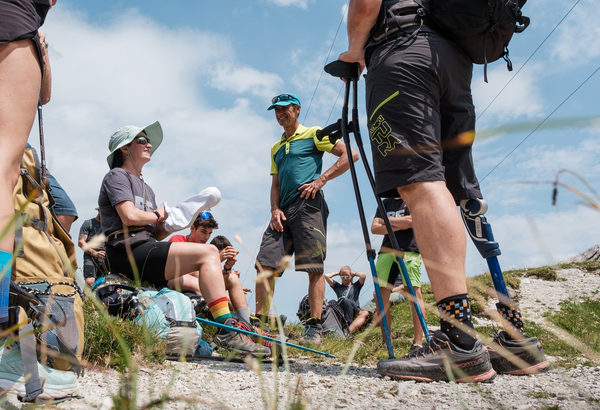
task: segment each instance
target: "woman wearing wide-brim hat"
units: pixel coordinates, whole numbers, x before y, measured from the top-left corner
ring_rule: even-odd
[[[109,146],[110,153],[107,159],[110,170],[103,179],[98,201],[103,231],[107,237],[106,256],[111,273],[120,273],[132,278],[151,283],[158,288],[166,287],[168,281],[186,274],[193,274],[198,277],[200,289],[215,320],[231,326],[237,326],[238,322],[232,318],[229,310],[218,249],[211,245],[185,242],[179,243],[161,242],[168,234],[164,229],[164,222],[167,217],[164,207],[157,208],[153,190],[143,180],[142,169],[162,142],[163,135],[160,123],[156,122],[145,127],[127,126],[120,128],[110,137]],[[245,354],[264,354],[264,349],[251,341],[247,336],[234,332],[227,332],[220,330],[214,339],[218,344]]]

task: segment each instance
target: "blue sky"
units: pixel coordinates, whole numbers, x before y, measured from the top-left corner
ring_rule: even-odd
[[[267,108],[271,96],[281,92],[296,92],[302,101],[301,123],[324,126],[336,120],[341,113],[340,81],[321,73],[324,62],[333,60],[346,48],[345,1],[277,0],[213,2],[203,1],[117,1],[89,2],[59,0],[43,27],[49,40],[54,82],[53,99],[44,109],[48,166],[75,200],[80,216],[70,232],[76,237],[82,220],[93,217],[100,183],[106,171],[107,140],[114,129],[127,124],[146,125],[159,119],[166,137],[143,174],[161,202],[174,203],[207,186],[218,186],[224,199],[213,211],[221,226],[216,233],[241,238],[239,267],[244,285],[253,289],[253,263],[263,231],[269,219],[269,148],[282,132]],[[596,190],[600,189],[600,115],[596,96],[600,90],[600,74],[593,75],[569,100],[564,101],[600,64],[600,10],[593,0],[554,0],[548,3],[529,2],[523,10],[532,20],[531,26],[512,40],[509,51],[516,71],[509,73],[501,62],[488,66],[489,85],[483,82],[483,66],[475,66],[472,87],[479,118],[474,153],[475,165],[489,209],[487,215],[503,253],[499,261],[504,269],[556,263],[599,243],[600,213],[566,190],[560,189],[557,206],[551,206],[551,182],[561,168],[580,174]],[[326,271],[333,271],[346,264],[369,274],[349,172],[327,184],[325,190],[330,209]],[[279,311],[295,318],[298,300],[307,292],[307,275],[288,270],[277,285],[275,302]],[[483,274],[488,267],[470,245],[467,257],[467,275]],[[367,218],[374,214],[375,206],[362,166],[358,165]],[[359,82],[359,99],[363,139],[367,140],[363,81]],[[565,172],[559,180],[590,194],[579,180]],[[532,57],[536,50],[575,3],[573,10]],[[373,288],[370,278],[360,300],[369,299]],[[490,102],[531,56],[528,62],[490,106]],[[562,103],[547,124],[528,135]],[[34,131],[29,141],[37,145],[37,135]],[[522,145],[500,163],[523,140]],[[382,239],[372,237],[374,246]],[[327,157],[325,167],[334,161]]]

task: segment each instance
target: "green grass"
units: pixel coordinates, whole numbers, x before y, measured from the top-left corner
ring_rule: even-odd
[[[119,332],[129,350],[133,355],[149,362],[160,363],[164,360],[164,353],[165,343],[157,338],[146,328],[132,321],[102,314],[94,304],[90,297],[84,303],[84,318],[85,322],[84,335],[86,341],[83,354],[84,360],[90,363],[116,368],[120,370],[125,370],[127,361],[119,347],[114,332]]]
[[[161,362],[164,358],[164,343],[153,337],[147,330],[133,322],[113,317],[106,318],[99,314],[89,300],[85,304],[86,336],[85,359],[90,362],[123,369],[125,363],[111,329],[118,329],[126,344],[135,357],[151,362]],[[596,352],[600,352],[600,301],[592,299],[585,299],[579,302],[570,299],[562,303],[557,311],[547,313],[547,319],[555,325],[568,331],[573,336]],[[388,354],[379,327],[371,326],[355,334],[354,340],[341,340],[331,335],[325,335],[322,345],[314,349],[335,355],[338,361],[346,361],[356,341],[360,345],[352,362],[360,365],[374,365],[378,360],[387,358]],[[568,367],[582,363],[580,359],[584,355],[552,332],[533,322],[526,322],[525,327],[526,333],[541,340],[548,355],[560,357],[558,365]],[[393,319],[391,333],[395,356],[399,357],[406,353],[412,344],[413,329],[410,303],[406,301],[390,308]],[[505,272],[505,280],[508,286],[515,289],[519,289],[522,276],[534,276],[555,281],[557,269],[577,268],[589,271],[600,269],[600,262],[584,262],[541,267],[532,269],[516,270]],[[471,310],[476,317],[485,315],[483,303],[490,298],[495,299],[495,293],[490,275],[485,274],[468,278],[468,286],[471,297]],[[435,302],[430,285],[425,284],[422,289],[424,300],[430,306],[426,310],[426,322],[430,325],[437,326],[439,322],[435,308]],[[295,322],[284,327],[291,343],[296,343],[302,336],[304,328]],[[323,357],[297,349],[287,348],[290,358],[307,357],[319,361]],[[217,328],[203,325],[204,331],[203,340],[211,341]],[[478,331],[490,335],[494,329],[487,327],[477,327]],[[219,350],[219,354],[228,354]],[[583,363],[592,363],[591,359]]]

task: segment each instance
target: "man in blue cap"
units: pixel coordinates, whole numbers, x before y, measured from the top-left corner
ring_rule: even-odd
[[[264,321],[268,314],[274,290],[275,278],[281,276],[286,267],[284,256],[295,253],[295,270],[306,271],[309,276],[309,287],[308,292],[311,311],[311,318],[307,321],[305,333],[300,342],[304,344],[320,344],[322,334],[321,311],[325,293],[325,283],[323,277],[323,265],[326,254],[326,224],[329,211],[322,190],[323,186],[330,180],[344,173],[349,167],[345,144],[340,140],[333,143],[325,136],[320,142],[316,136],[316,131],[321,127],[305,127],[298,122],[301,105],[299,98],[295,94],[288,93],[275,96],[267,110],[274,110],[277,121],[284,131],[280,139],[271,147],[271,169],[272,183],[270,192],[271,218],[269,226],[264,233],[256,265],[258,273],[267,272],[256,284],[256,315]],[[323,152],[329,152],[339,157],[333,165],[321,174]],[[358,155],[352,150],[353,161],[358,160]]]

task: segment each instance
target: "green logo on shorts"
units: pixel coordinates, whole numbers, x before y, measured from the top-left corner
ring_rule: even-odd
[[[401,145],[402,141],[393,135],[391,128],[382,115],[379,115],[369,128],[370,138],[382,157],[386,157],[388,153],[394,149],[397,145]]]

